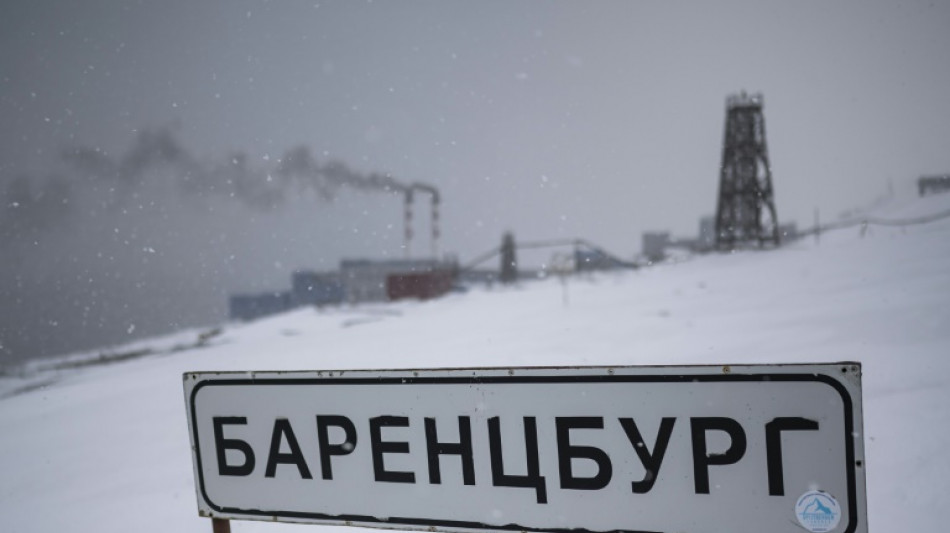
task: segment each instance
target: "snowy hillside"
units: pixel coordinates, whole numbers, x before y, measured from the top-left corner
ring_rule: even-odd
[[[945,527],[940,509],[950,486],[950,257],[950,218],[931,223],[904,227],[852,227],[805,239],[776,251],[710,255],[636,271],[570,279],[565,286],[555,279],[495,290],[477,289],[435,301],[324,310],[305,309],[249,324],[224,326],[220,331],[193,331],[110,350],[108,363],[96,361],[100,354],[81,354],[54,362],[36,363],[18,376],[0,378],[0,530],[7,532],[78,531],[82,532],[173,531],[210,532],[210,520],[198,518],[181,379],[184,371],[459,367],[464,366],[618,365],[858,361],[863,362],[869,525],[871,531],[939,531]],[[874,212],[882,220],[916,217],[950,210],[950,194],[893,203]],[[284,531],[302,526],[234,521],[233,531]]]

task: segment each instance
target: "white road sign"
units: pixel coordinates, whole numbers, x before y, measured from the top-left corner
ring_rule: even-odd
[[[268,520],[422,530],[466,531],[481,530],[580,532],[867,532],[860,364],[657,367],[614,367],[216,373],[186,373],[184,382],[200,515],[220,518]]]

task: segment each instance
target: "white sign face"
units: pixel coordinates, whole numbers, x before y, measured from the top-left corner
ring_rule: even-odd
[[[860,371],[858,363],[806,365],[536,368],[318,372],[187,373],[184,381],[200,514],[205,516],[422,530],[466,531],[481,530],[581,532],[855,532],[867,532]]]

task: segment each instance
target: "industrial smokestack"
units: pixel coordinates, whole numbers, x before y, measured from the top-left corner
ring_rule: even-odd
[[[405,191],[404,204],[404,252],[407,259],[411,256],[411,241],[413,236],[412,223],[412,211],[413,193],[411,188]]]
[[[406,238],[407,257],[409,253],[409,241],[413,235],[409,227],[412,218],[411,209],[411,204],[414,198],[413,191],[425,192],[431,196],[431,246],[432,256],[437,258],[439,250],[438,245],[440,235],[439,226],[439,210],[440,196],[438,190],[434,187],[430,185],[418,182],[415,182],[410,185],[406,195],[406,225],[407,229]]]

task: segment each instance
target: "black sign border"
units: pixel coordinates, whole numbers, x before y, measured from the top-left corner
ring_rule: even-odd
[[[198,391],[207,386],[262,385],[375,385],[480,384],[552,384],[575,383],[677,383],[692,382],[705,383],[728,382],[817,382],[829,385],[840,394],[844,406],[848,496],[849,524],[843,533],[853,533],[858,527],[857,490],[854,433],[854,403],[848,390],[840,381],[829,375],[817,373],[737,374],[706,374],[630,375],[609,373],[605,375],[529,375],[449,376],[431,377],[412,375],[392,377],[240,378],[207,379],[197,382],[191,392],[189,405],[193,437],[194,456],[200,493],[207,505],[222,515],[240,515],[259,520],[272,519],[276,517],[331,522],[345,525],[397,529],[401,526],[431,529],[439,526],[471,530],[570,533],[664,533],[636,530],[593,531],[581,528],[564,529],[535,527],[510,524],[498,526],[475,522],[404,517],[390,517],[385,520],[370,516],[354,515],[331,515],[290,511],[271,511],[222,507],[214,504],[206,493],[202,468],[195,400]],[[420,373],[412,370],[393,370],[394,373]],[[842,372],[847,372],[849,363],[842,363]],[[504,369],[479,369],[485,371],[498,371]],[[519,368],[528,371],[541,369]],[[371,371],[352,371],[359,374]]]

